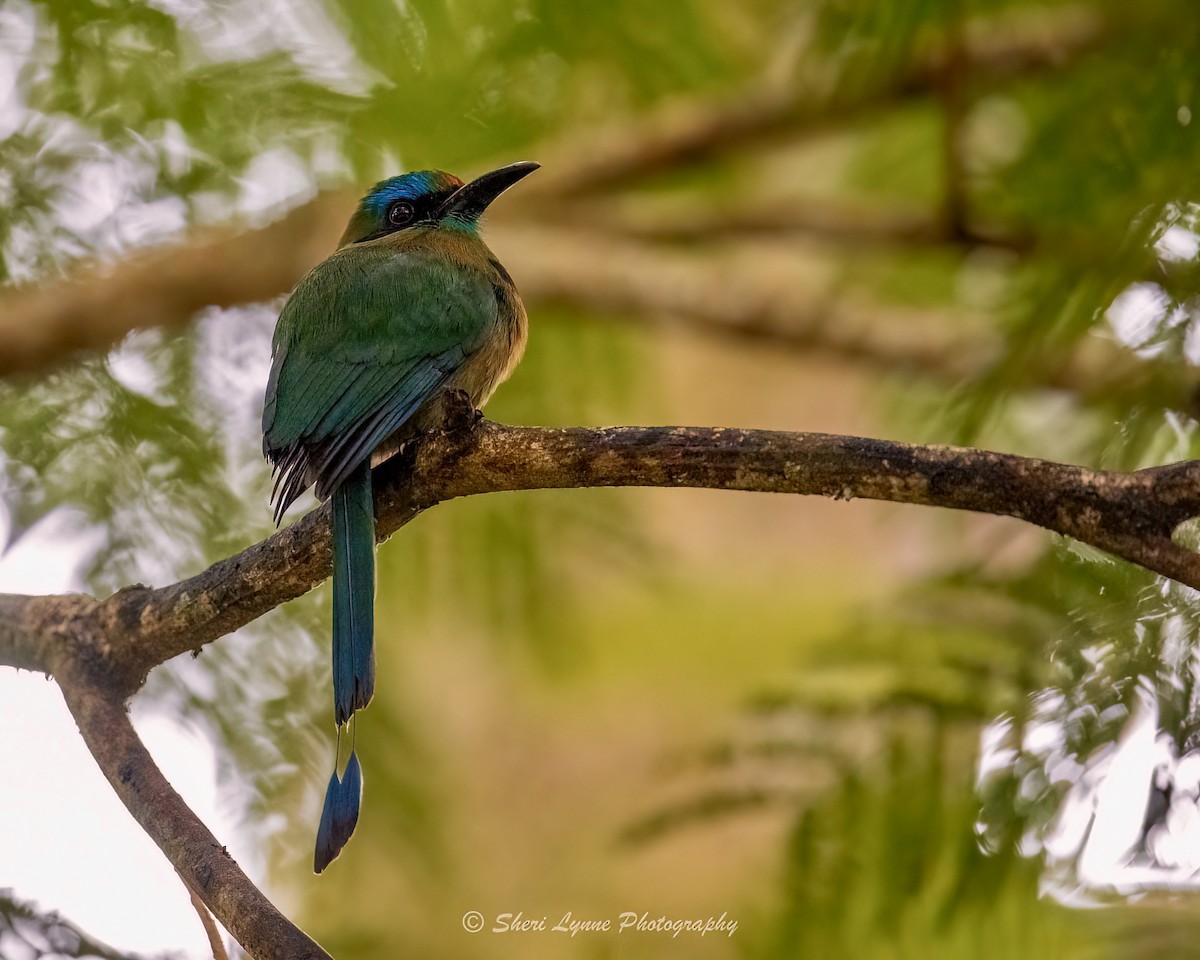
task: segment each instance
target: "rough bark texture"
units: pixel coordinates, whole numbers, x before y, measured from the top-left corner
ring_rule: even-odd
[[[1200,590],[1200,557],[1170,540],[1176,525],[1200,513],[1200,462],[1191,461],[1132,473],[1107,472],[970,448],[919,445],[847,436],[722,428],[680,427],[543,428],[507,426],[489,422],[466,425],[434,435],[377,469],[377,527],[382,540],[430,506],[458,497],[502,491],[601,486],[692,487],[884,500],[1011,516],[1082,541]],[[80,631],[103,638],[89,650],[124,696],[133,693],[153,667],[183,652],[194,651],[313,588],[330,574],[327,508],[321,508],[265,540],[184,581],[157,589],[135,584],[100,602],[84,596],[0,598],[0,662],[53,673],[59,663],[78,661]]]
[[[534,428],[480,422],[462,397],[448,402],[445,428],[405,450],[376,470],[377,535],[383,540],[427,508],[453,498],[501,491],[602,486],[692,487],[886,500],[1013,516],[1082,541],[1200,590],[1200,556],[1171,541],[1175,526],[1200,513],[1200,462],[1187,462],[1130,473],[1112,473],[987,451],[820,434],[701,427]],[[267,901],[169,785],[137,738],[124,704],[154,666],[219,638],[319,584],[330,573],[328,510],[322,507],[271,537],[182,582],[155,589],[135,584],[102,601],[83,595],[40,597],[0,595],[0,663],[49,673],[58,680],[86,743],[118,795],[192,889],[251,956],[259,958],[324,958],[326,954]]]
[[[272,905],[165,779],[131,725],[125,704],[89,681],[76,682],[68,673],[57,678],[85,743],[118,796],[175,867],[191,891],[195,893],[247,951],[258,960],[330,960],[329,955]]]

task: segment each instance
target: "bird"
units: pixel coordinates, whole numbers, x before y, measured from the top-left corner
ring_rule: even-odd
[[[272,340],[272,361],[264,399],[263,452],[272,467],[276,526],[294,501],[311,486],[319,500],[330,500],[333,575],[332,668],[337,749],[315,841],[314,871],[319,874],[337,857],[355,829],[362,801],[362,772],[353,741],[343,776],[338,775],[342,732],[372,699],[375,681],[374,632],[375,548],[372,467],[427,429],[438,397],[448,391],[463,391],[477,410],[520,361],[527,339],[528,317],[513,280],[482,239],[479,220],[493,200],[540,165],[518,161],[466,182],[442,170],[419,170],[377,182],[360,200],[335,251],[300,280],[281,309]]]

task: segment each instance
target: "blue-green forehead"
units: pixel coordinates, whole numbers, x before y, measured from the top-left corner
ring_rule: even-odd
[[[371,189],[363,199],[362,204],[375,215],[381,217],[390,205],[398,200],[417,201],[424,197],[460,186],[462,182],[448,173],[427,170],[407,173],[379,182]]]

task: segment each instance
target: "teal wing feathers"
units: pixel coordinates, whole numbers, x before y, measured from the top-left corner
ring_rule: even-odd
[[[278,518],[311,482],[316,484],[318,497],[325,498],[445,384],[497,327],[498,309],[494,287],[485,274],[419,254],[382,247],[345,247],[303,278],[281,313],[273,346],[273,362],[264,409],[264,452],[278,470],[275,492]]]

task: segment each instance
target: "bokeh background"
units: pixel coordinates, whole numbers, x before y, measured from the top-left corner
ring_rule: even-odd
[[[1180,0],[684,0],[578,3],[550,0],[0,0],[0,344],[86,260],[112,278],[159,246],[186,261],[199,241],[238,244],[251,270],[297,271],[332,248],[355,193],[382,176],[430,166],[469,176],[518,158],[545,167],[494,206],[486,235],[523,290],[533,324],[527,359],[487,408],[493,419],[532,424],[693,423],[852,433],[975,445],[1123,470],[1197,455],[1200,22]],[[379,691],[358,732],[367,796],[357,836],[327,875],[310,875],[311,840],[330,760],[327,586],[153,676],[135,700],[134,719],[173,780],[275,900],[337,957],[1090,958],[1193,956],[1200,929],[1195,873],[1200,867],[1196,593],[1018,523],[918,508],[708,491],[624,490],[504,494],[440,505],[379,550]],[[0,590],[40,592],[170,583],[269,534],[268,471],[258,450],[272,323],[282,300],[233,280],[216,308],[173,309],[169,297],[115,348],[12,371],[0,385]],[[105,788],[46,681],[0,670],[0,957],[204,955],[205,939],[183,890]],[[532,918],[736,918],[734,935],[465,933],[464,911]]]

